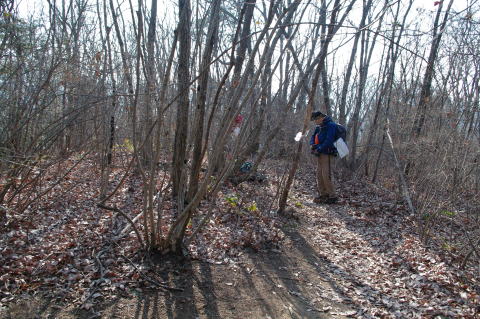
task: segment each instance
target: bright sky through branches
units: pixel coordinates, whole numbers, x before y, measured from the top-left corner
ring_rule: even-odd
[[[30,15],[41,12],[41,10],[46,8],[48,4],[46,0],[17,0],[18,11],[21,17],[25,18]],[[413,6],[414,11],[417,9],[423,9],[433,11],[436,9],[435,4],[438,0],[415,0]],[[451,8],[455,11],[462,11],[472,4],[478,2],[477,0],[455,0]],[[172,6],[176,6],[177,1],[171,0],[161,0],[158,2],[164,4],[159,6],[160,15],[166,11],[171,9]],[[360,0],[357,6],[357,10],[361,10],[361,5]],[[144,1],[147,8],[150,6],[149,1]],[[96,4],[96,0],[90,0],[91,4],[94,5]],[[404,0],[399,0],[406,4],[408,2]],[[125,2],[125,7],[129,4]]]

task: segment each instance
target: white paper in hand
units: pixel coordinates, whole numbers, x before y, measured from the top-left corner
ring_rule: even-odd
[[[302,132],[298,132],[295,137],[294,139],[297,143],[298,142],[301,140],[302,136]]]
[[[348,147],[345,142],[341,137],[334,142],[334,146],[335,146],[338,152],[339,157],[342,158],[349,154],[349,150]]]

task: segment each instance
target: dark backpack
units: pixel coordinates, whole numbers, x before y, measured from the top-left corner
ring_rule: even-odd
[[[342,138],[346,144],[346,137],[347,133],[346,129],[343,125],[335,123],[336,125],[336,129],[334,141],[335,141],[340,138]]]

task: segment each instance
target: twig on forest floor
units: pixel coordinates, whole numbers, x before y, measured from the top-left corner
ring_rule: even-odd
[[[119,214],[127,220],[130,224],[135,232],[137,236],[138,240],[142,247],[145,247],[145,245],[139,232],[134,222],[131,218],[118,208],[114,207],[107,206],[102,203],[98,203],[97,206],[97,207],[108,210],[113,211]]]

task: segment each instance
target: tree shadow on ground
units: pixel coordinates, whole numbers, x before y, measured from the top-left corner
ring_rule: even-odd
[[[159,318],[198,318],[196,302],[193,291],[193,272],[191,259],[173,256],[165,256],[157,255],[152,258],[152,263],[150,267],[149,276],[168,287],[173,288],[172,290],[167,289],[160,294],[157,289],[145,289],[142,294],[138,296],[137,304],[137,308],[134,319]]]
[[[285,232],[287,241],[291,243],[291,247],[284,247],[282,251],[275,249],[267,249],[260,252],[253,251],[246,253],[238,265],[216,265],[187,259],[153,258],[151,263],[146,265],[145,274],[152,280],[172,289],[162,289],[149,284],[147,280],[144,289],[131,291],[129,297],[121,296],[97,306],[93,312],[75,310],[70,312],[69,316],[58,316],[58,318],[76,318],[80,319],[95,318],[173,319],[178,318],[192,319],[201,318],[213,319],[220,318],[331,318],[334,313],[337,318],[345,318],[370,305],[388,309],[388,305],[384,304],[380,293],[365,283],[360,282],[347,270],[342,268],[323,257],[319,253],[302,234],[295,230]],[[365,293],[362,304],[349,299],[349,290],[360,286]],[[56,313],[51,313],[47,318],[57,318]]]
[[[401,226],[405,224],[405,220],[409,215],[404,211],[394,211],[394,206],[398,203],[388,203],[392,205],[391,210],[386,211],[384,207],[375,208],[366,206],[358,207],[364,205],[365,198],[378,197],[378,202],[384,202],[385,198],[379,197],[375,190],[369,188],[370,183],[358,180],[352,183],[352,177],[350,173],[340,168],[343,164],[337,159],[335,162],[336,167],[334,171],[336,188],[342,203],[338,205],[327,205],[308,203],[305,205],[315,209],[324,208],[327,214],[342,221],[348,230],[360,236],[376,251],[382,253],[388,250],[392,251],[405,240],[402,235]],[[317,188],[315,178],[303,178],[301,184],[303,189],[309,189],[313,200]],[[309,161],[307,168],[302,168],[302,176],[309,176],[308,172],[312,172],[316,171],[315,163]],[[375,201],[367,201],[367,203],[375,205]]]
[[[312,272],[309,274],[301,274],[308,277],[302,279],[307,282],[307,284],[300,287],[288,280],[284,280],[285,285],[291,289],[300,289],[311,286],[308,283],[321,282],[324,284],[317,286],[321,289],[326,289],[318,293],[322,302],[326,305],[333,304],[343,307],[347,306],[362,313],[366,307],[373,306],[389,311],[391,306],[386,304],[382,293],[366,283],[359,280],[347,269],[340,267],[319,254],[315,249],[303,235],[296,231],[287,231],[285,233],[293,244],[292,249],[298,252],[299,256],[296,256],[303,265],[298,269],[308,269]],[[277,269],[279,264],[288,265],[296,264],[295,262],[288,259],[285,254],[278,254],[278,258],[270,259],[264,265],[277,272],[279,278],[285,278]],[[357,288],[362,290],[362,304],[358,302],[353,301],[350,297],[352,290]],[[401,302],[389,297],[388,303]],[[335,298],[328,300],[333,296],[329,291],[333,292]],[[310,267],[306,266],[307,263]]]
[[[320,255],[304,236],[297,231],[284,232],[293,245],[283,251],[271,249],[260,252],[251,252],[246,255],[241,265],[234,270],[227,265],[213,265],[206,263],[186,260],[181,264],[162,264],[156,271],[162,281],[183,291],[168,291],[161,294],[157,291],[145,292],[137,297],[137,306],[134,319],[157,318],[270,318],[331,318],[333,314],[339,318],[362,314],[366,307],[376,307],[389,312],[392,302],[401,303],[390,296],[386,299],[380,291],[357,279],[354,275]],[[360,302],[350,299],[352,290],[357,288],[364,292]]]

